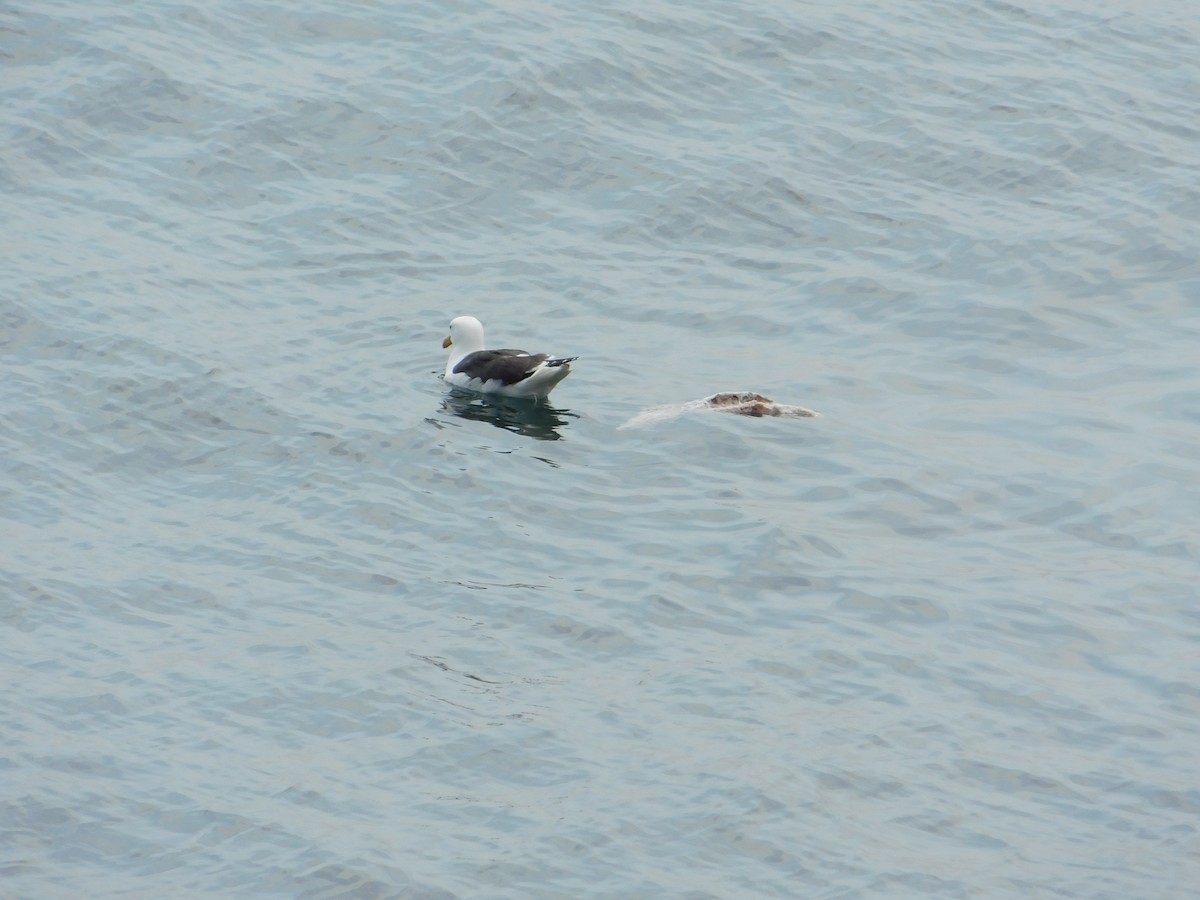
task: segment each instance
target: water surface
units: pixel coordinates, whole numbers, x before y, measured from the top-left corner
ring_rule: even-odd
[[[1188,897],[1197,883],[1198,753],[1200,314],[1199,21],[1188,4],[865,3],[846,9],[786,3],[363,5],[332,0],[302,4],[17,3],[1,17],[5,279],[0,279],[3,639],[3,894],[26,897]],[[582,356],[546,409],[513,408],[449,394],[439,380],[449,318],[477,314],[496,344]],[[642,408],[746,389],[819,410],[817,420],[688,415],[647,428],[617,430]]]

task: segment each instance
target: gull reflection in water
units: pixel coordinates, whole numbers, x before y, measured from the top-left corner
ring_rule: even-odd
[[[513,398],[491,394],[483,394],[451,389],[443,400],[442,409],[450,414],[469,420],[488,422],[497,427],[539,440],[562,440],[557,429],[567,425],[566,418],[578,418],[577,414],[550,406],[546,401]]]

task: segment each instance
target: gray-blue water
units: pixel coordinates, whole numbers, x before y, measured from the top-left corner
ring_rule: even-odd
[[[0,895],[13,898],[396,897],[1183,898],[1200,877],[1200,21],[1194,2],[921,0],[834,5],[761,0],[638,2],[17,2],[0,11],[0,156],[2,261]],[[512,409],[448,396],[440,380],[449,318],[476,314],[495,343],[582,357],[545,410]],[[819,410],[818,420],[758,419],[710,413],[619,431],[641,408],[746,389]]]

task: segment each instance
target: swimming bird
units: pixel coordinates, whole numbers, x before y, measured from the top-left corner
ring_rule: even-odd
[[[518,398],[543,399],[570,373],[570,363],[579,357],[553,357],[545,353],[534,354],[514,349],[485,350],[484,328],[474,316],[458,316],[450,322],[450,335],[443,341],[443,348],[452,348],[443,379],[452,386],[469,390]]]

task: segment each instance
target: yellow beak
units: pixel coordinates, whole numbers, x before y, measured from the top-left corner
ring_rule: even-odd
[[[443,349],[449,348],[452,344],[452,340],[450,336],[447,336],[444,340],[442,345]]]

